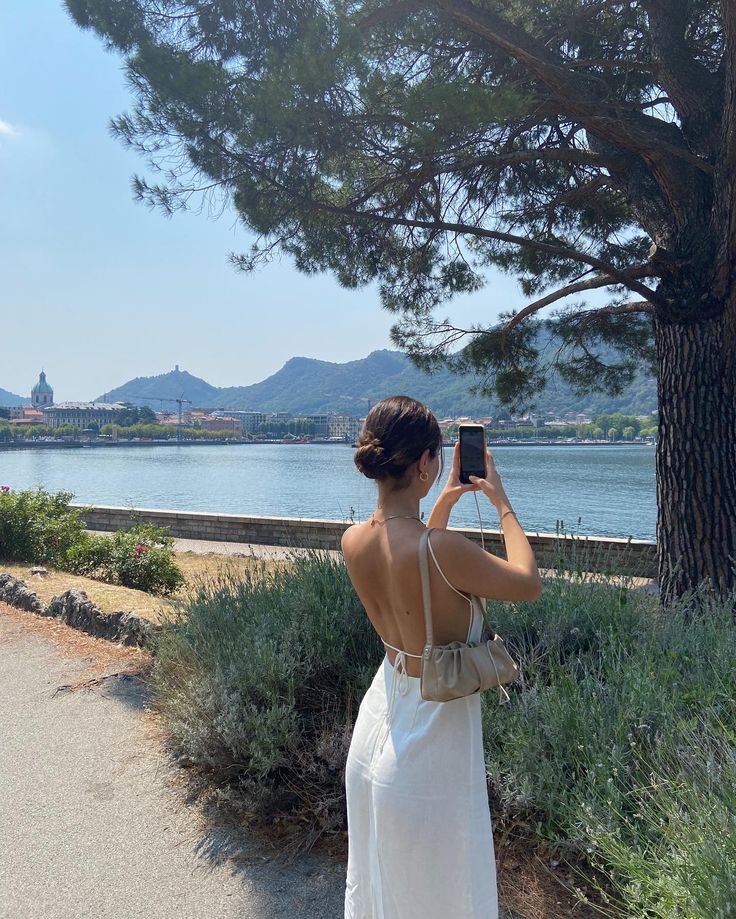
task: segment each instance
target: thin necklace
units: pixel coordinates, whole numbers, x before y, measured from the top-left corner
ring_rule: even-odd
[[[384,524],[387,520],[400,518],[405,519],[415,519],[421,521],[421,517],[414,515],[390,515],[386,517],[382,520],[376,520],[374,515],[375,511],[371,517],[371,526],[374,527],[377,523],[379,526]]]

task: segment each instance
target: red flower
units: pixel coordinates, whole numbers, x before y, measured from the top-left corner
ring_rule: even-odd
[[[136,544],[134,552],[135,552],[135,556],[139,556],[144,554],[149,551],[149,547],[143,544]]]
[[[2,485],[1,487],[0,485],[0,492],[4,493],[8,493],[10,490],[10,486],[6,485]]]

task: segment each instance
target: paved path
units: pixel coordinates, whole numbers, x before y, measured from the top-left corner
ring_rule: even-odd
[[[286,916],[301,919],[339,919],[342,915],[344,865],[310,855],[285,866],[273,854],[224,827],[206,827],[196,808],[187,806],[161,748],[159,719],[147,709],[145,685],[132,675],[104,676],[139,666],[133,658],[142,652],[123,649],[0,604],[0,919],[269,919]],[[90,688],[58,689],[86,681]]]
[[[257,557],[272,560],[284,559],[295,554],[304,553],[310,551],[304,549],[280,546],[228,541],[215,541],[174,538],[174,551],[179,552],[192,552],[196,554],[213,554],[226,556],[253,555]],[[112,531],[92,530],[88,532],[98,535],[111,535]],[[337,550],[329,550],[332,555],[341,555]]]

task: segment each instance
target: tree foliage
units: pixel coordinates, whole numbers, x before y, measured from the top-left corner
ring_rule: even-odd
[[[134,180],[138,197],[171,213],[203,200],[230,201],[260,241],[234,262],[248,270],[284,251],[303,272],[331,271],[347,288],[378,281],[383,305],[397,315],[392,339],[424,367],[448,360],[456,369],[481,371],[486,389],[518,406],[538,393],[553,366],[580,389],[620,393],[640,365],[653,365],[652,312],[672,320],[705,317],[719,311],[731,252],[724,242],[730,217],[718,203],[718,189],[736,170],[731,45],[736,39],[736,11],[723,0],[354,0],[66,0],[73,17],[124,54],[136,105],[112,124],[117,137],[145,153],[161,181]],[[532,302],[498,321],[461,329],[435,316],[436,309],[453,295],[481,288],[490,266],[513,273]],[[605,290],[605,304],[590,307],[569,298]],[[539,348],[540,325],[559,335],[555,348]],[[615,361],[601,360],[599,345],[615,347]]]
[[[115,413],[115,424],[120,427],[130,427],[137,424],[157,424],[157,418],[153,409],[148,406],[137,406],[130,404],[124,409]]]

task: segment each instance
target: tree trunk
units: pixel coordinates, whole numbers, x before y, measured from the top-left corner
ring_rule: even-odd
[[[657,526],[658,559],[661,603],[666,605],[702,584],[721,597],[736,588],[736,361],[725,314],[698,322],[667,322],[655,315],[654,324],[658,370],[659,431],[656,458],[658,515]]]

